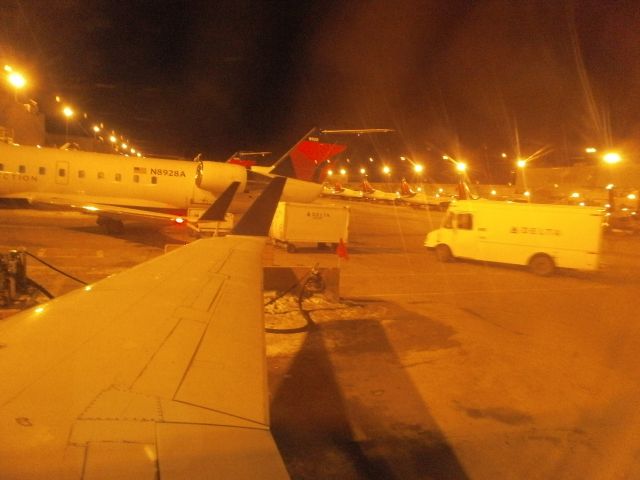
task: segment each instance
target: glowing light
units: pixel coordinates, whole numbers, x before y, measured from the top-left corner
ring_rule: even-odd
[[[584,201],[580,201],[582,202],[579,202],[579,206],[585,206],[585,202]]]
[[[611,164],[615,164],[619,163],[622,159],[620,155],[616,152],[607,152],[603,157],[603,161],[606,163]]]
[[[174,219],[175,223],[180,224],[181,224],[185,223],[185,219],[182,217],[177,217]]]
[[[406,161],[407,159],[406,157],[402,156],[400,156],[400,160],[402,161]]]
[[[140,152],[138,152],[136,153],[137,157],[142,157],[142,153]]]
[[[516,163],[517,167],[520,168],[525,168],[527,163],[527,161],[523,159],[518,159]]]
[[[4,70],[7,72],[11,72],[13,71],[12,67],[8,65],[4,65]]]
[[[94,206],[88,205],[86,205],[82,207],[82,208],[88,211],[94,212],[99,211],[99,208]]]
[[[136,153],[136,149],[132,147],[130,150],[132,154],[135,154]]]
[[[632,200],[634,200],[638,197],[634,194],[632,193],[627,195],[627,199]]]
[[[19,89],[23,88],[26,84],[26,80],[24,76],[19,73],[15,72],[11,72],[8,76],[8,79],[9,83],[17,89]]]
[[[465,172],[467,168],[467,165],[463,162],[456,162],[456,170],[461,173]]]
[[[497,194],[496,190],[491,190],[490,194],[492,195],[496,195]]]
[[[44,312],[44,308],[43,306],[39,306],[34,309],[35,313],[39,314],[43,312]]]
[[[340,172],[340,175],[346,175],[347,173],[346,169],[342,168],[341,168],[339,172]]]
[[[580,193],[576,192],[572,192],[574,193],[571,193],[570,197],[574,198],[578,198],[580,197]]]
[[[608,184],[605,188],[608,190],[612,190],[614,188],[614,184],[610,183],[611,184]]]
[[[121,146],[123,149],[127,149],[128,147],[128,146],[124,141],[122,144],[121,142]]]
[[[450,158],[448,155],[444,155],[443,154],[442,159],[447,160],[451,159]]]
[[[507,154],[505,153],[501,153],[501,157],[503,158],[507,158]]]
[[[364,175],[366,173],[366,169],[364,168],[360,168],[360,173]]]
[[[61,101],[61,97],[57,95],[55,97],[55,101],[58,103],[62,102]]]
[[[424,167],[420,164],[415,164],[414,167],[414,171],[417,173],[421,173],[424,169]]]
[[[525,191],[524,194],[524,196],[528,197],[530,196],[530,192],[529,191]]]
[[[98,125],[94,125],[92,128],[95,133],[99,133],[101,130],[101,129]]]
[[[373,162],[374,161],[372,157],[369,157],[369,162]]]
[[[327,171],[327,175],[330,176],[332,176],[334,172],[333,173],[333,169],[332,171],[331,169]]]
[[[93,285],[86,285],[84,288],[84,290],[88,292],[89,291],[91,291],[93,287],[91,286]]]
[[[591,154],[596,153],[597,151],[597,149],[593,147],[587,147],[586,149],[585,147],[585,152]]]
[[[113,135],[110,135],[109,139],[111,143],[115,143],[117,142],[117,138]]]
[[[68,106],[65,106],[62,111],[65,117],[70,118],[74,115],[74,112],[72,108]]]
[[[388,175],[389,174],[391,170],[390,167],[385,165],[382,170],[384,174]]]

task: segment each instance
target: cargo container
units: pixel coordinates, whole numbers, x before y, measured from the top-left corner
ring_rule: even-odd
[[[330,205],[306,203],[280,202],[273,219],[270,231],[270,236],[275,243],[286,247],[289,252],[295,252],[297,247],[311,245],[321,247],[327,245],[335,246],[342,240],[348,242],[349,207],[340,205]]]

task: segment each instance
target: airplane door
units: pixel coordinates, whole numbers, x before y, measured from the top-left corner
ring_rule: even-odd
[[[61,185],[67,185],[69,182],[69,162],[63,161],[57,161],[55,169],[55,183]]]

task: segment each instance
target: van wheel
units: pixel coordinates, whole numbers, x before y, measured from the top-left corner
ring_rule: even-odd
[[[447,245],[443,244],[438,244],[435,248],[436,258],[441,262],[449,262],[453,260],[453,256],[451,250]]]
[[[555,270],[555,264],[552,258],[545,254],[535,254],[529,262],[529,268],[531,272],[537,275],[544,276],[548,276],[552,274]]]

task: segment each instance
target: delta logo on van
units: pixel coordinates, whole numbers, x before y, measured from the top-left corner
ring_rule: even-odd
[[[558,229],[545,228],[527,227],[514,227],[516,226],[510,228],[510,233],[517,234],[522,234],[545,235],[552,235],[557,236],[561,235],[561,231]]]

